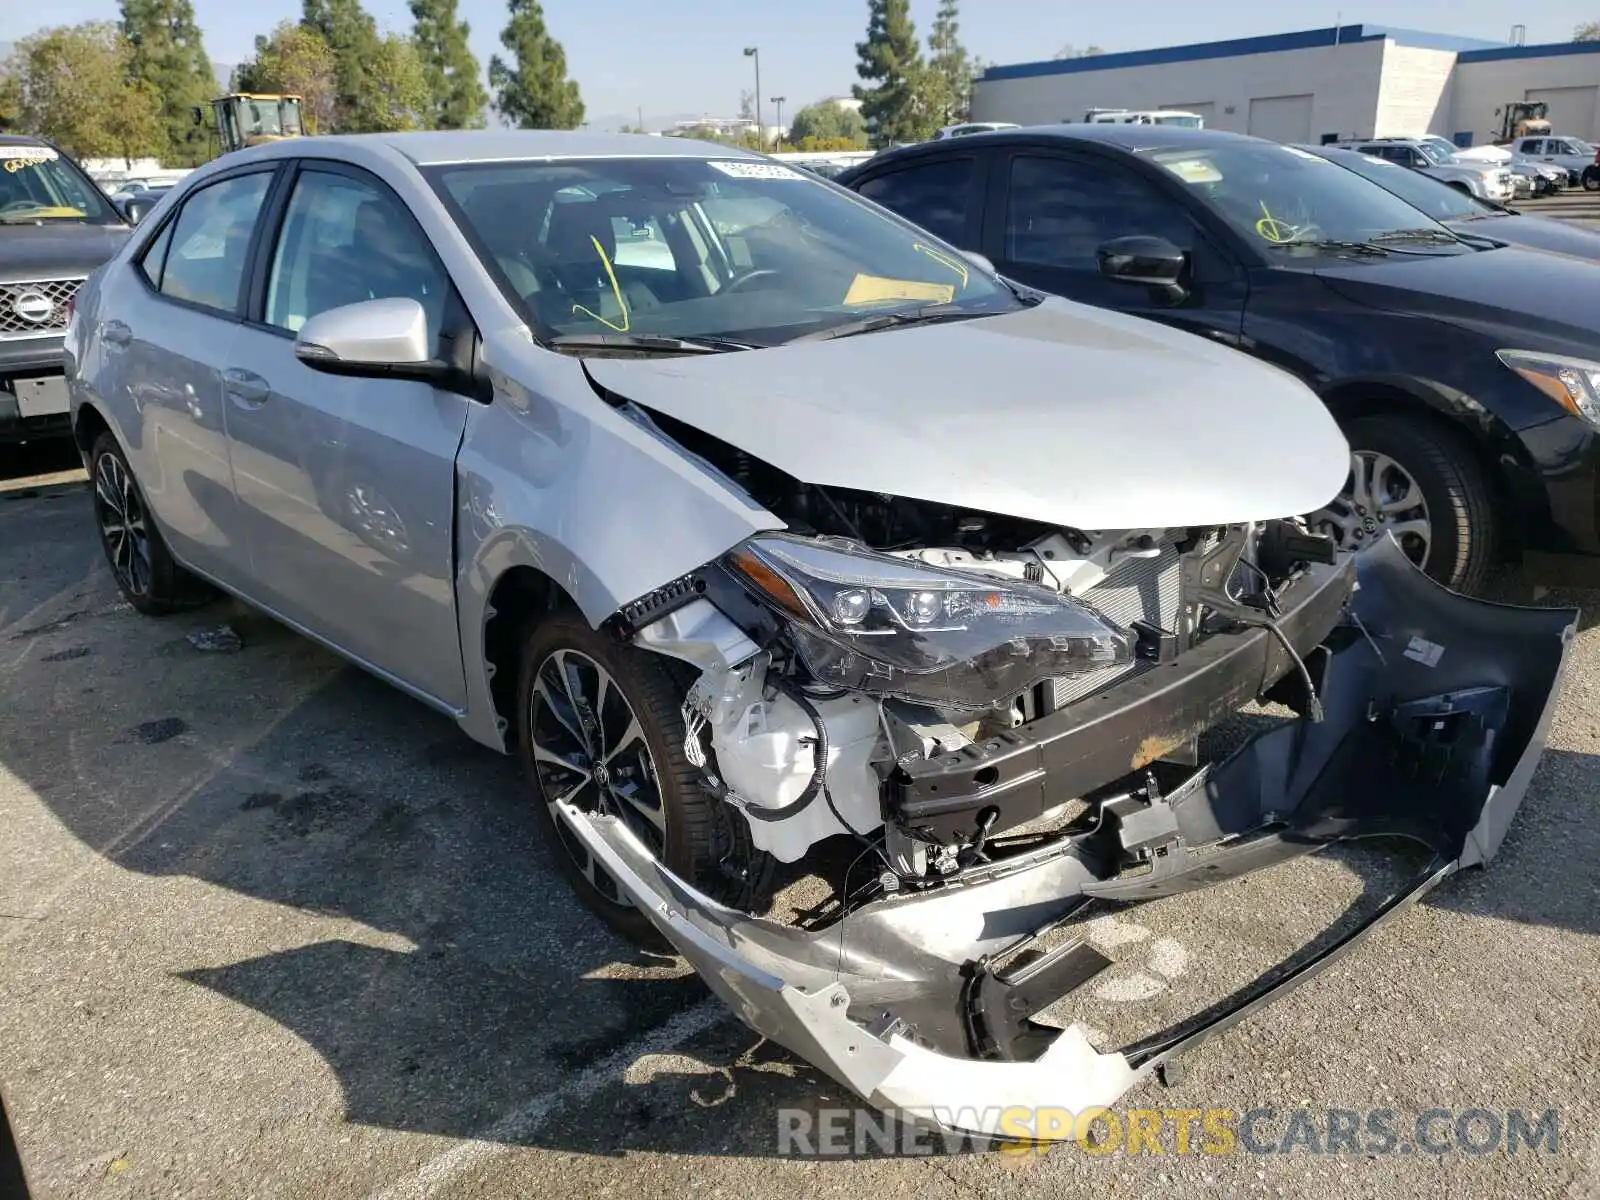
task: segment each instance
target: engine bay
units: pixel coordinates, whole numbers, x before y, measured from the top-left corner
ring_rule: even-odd
[[[740,814],[756,850],[783,863],[796,863],[830,837],[854,838],[877,855],[881,890],[927,886],[995,860],[1009,829],[1052,815],[1049,807],[1014,797],[984,802],[982,770],[969,800],[915,816],[887,801],[906,783],[908,769],[963,755],[1173,662],[1220,630],[1275,626],[1280,592],[1311,561],[1332,562],[1331,546],[1289,522],[1203,528],[1091,531],[1063,528],[925,501],[807,483],[684,423],[651,413],[659,430],[789,527],[755,553],[737,552],[712,567],[685,598],[705,607],[702,626],[760,598],[803,619],[733,621],[745,643],[739,654],[705,657],[684,701],[685,751],[711,792]],[[920,626],[921,611],[951,592],[858,585],[849,573],[849,555],[861,555],[880,573],[899,560],[933,587],[978,589],[981,607],[1029,613],[1054,597],[1062,618],[1083,617],[1095,625],[1067,652],[1054,624],[1029,633],[1025,615],[966,660],[954,651],[937,669],[976,676],[981,685],[939,693],[921,660],[908,666],[882,648],[900,638],[920,647],[966,628],[949,611]],[[1137,772],[1164,757],[1188,764],[1202,724],[1114,773],[1135,776],[1126,804],[1150,794]],[[1291,647],[1282,671],[1297,670],[1314,707],[1316,692],[1306,665]],[[655,638],[650,648],[674,654],[670,639]],[[813,564],[817,548],[836,557]]]

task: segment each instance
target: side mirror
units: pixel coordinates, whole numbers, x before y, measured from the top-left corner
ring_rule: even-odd
[[[295,357],[308,367],[329,374],[358,377],[408,379],[443,384],[455,370],[448,364],[432,357],[426,315],[419,301],[408,298],[384,298],[355,303],[328,310],[307,320],[296,335]]]
[[[1110,240],[1097,248],[1100,273],[1107,278],[1123,282],[1176,289],[1188,262],[1188,254],[1165,238],[1146,235],[1133,235]]]
[[[131,198],[122,204],[122,214],[127,222],[132,225],[138,225],[156,206],[157,200],[146,198]]]
[[[966,260],[991,274],[997,274],[997,270],[993,262],[981,253],[974,251],[967,251],[963,250],[962,255]]]

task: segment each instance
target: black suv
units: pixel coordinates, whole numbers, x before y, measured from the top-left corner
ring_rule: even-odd
[[[1249,352],[1300,376],[1324,398],[1352,444],[1352,474],[1344,492],[1311,520],[1351,549],[1390,532],[1432,576],[1461,591],[1475,590],[1496,558],[1520,551],[1534,572],[1600,575],[1600,273],[1593,264],[1453,232],[1390,192],[1306,150],[1238,135],[1155,126],[1077,125],[1007,131],[915,146],[878,156],[838,181],[966,250],[983,254],[1012,280],[1072,299],[1155,319]]]
[[[69,401],[63,373],[62,340],[70,316],[72,299],[85,278],[119,249],[130,228],[93,181],[59,149],[43,139],[0,133],[0,443],[69,433]]]

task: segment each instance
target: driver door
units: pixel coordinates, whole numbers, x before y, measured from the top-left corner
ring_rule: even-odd
[[[1108,158],[1025,149],[994,156],[981,248],[1005,276],[1070,299],[1146,317],[1232,345],[1239,344],[1248,286],[1244,269],[1206,234],[1187,204],[1146,176]],[[1107,241],[1131,235],[1161,236],[1189,254],[1185,296],[1175,300],[1160,290],[1107,278],[1100,273],[1097,251]]]
[[[460,331],[466,319],[442,265],[403,202],[378,179],[350,166],[317,162],[301,165],[285,192],[249,313],[228,350],[223,377],[235,494],[261,602],[424,699],[450,711],[465,705],[465,688],[454,599],[455,458],[472,400],[418,381],[340,377],[314,371],[295,357],[295,333],[311,317],[334,307],[392,295],[418,300],[436,337]]]

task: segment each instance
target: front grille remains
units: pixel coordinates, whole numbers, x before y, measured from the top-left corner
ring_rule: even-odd
[[[1165,543],[1156,557],[1123,559],[1101,583],[1085,592],[1081,598],[1121,626],[1127,627],[1137,620],[1143,620],[1161,629],[1177,630],[1181,588],[1181,555],[1174,544]],[[1053,705],[1058,709],[1149,669],[1153,663],[1137,658],[1133,663],[1107,668],[1085,675],[1058,678],[1053,681]]]
[[[80,279],[70,279],[0,283],[0,339],[13,339],[63,332],[67,327],[69,302],[84,281]]]

